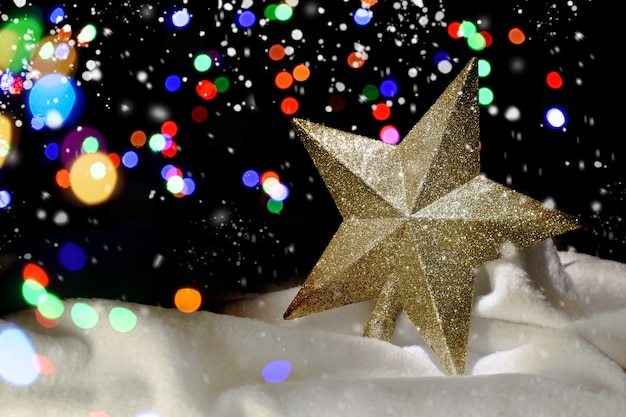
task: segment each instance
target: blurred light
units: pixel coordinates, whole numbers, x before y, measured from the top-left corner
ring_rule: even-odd
[[[96,326],[99,320],[99,315],[97,311],[92,307],[87,304],[80,302],[75,302],[70,311],[70,315],[73,322],[76,326],[82,329],[87,330],[92,328]]]
[[[269,48],[268,53],[269,57],[274,61],[278,61],[284,58],[285,54],[286,54],[285,49],[282,45],[278,44],[274,44]]]
[[[303,64],[299,64],[294,67],[294,68],[292,72],[293,73],[293,77],[295,80],[300,82],[305,81],[309,78],[310,74],[310,70],[309,67]]]
[[[244,28],[248,28],[252,27],[255,23],[256,21],[256,17],[254,13],[248,10],[244,10],[246,11],[241,12],[238,17],[238,22],[240,26]]]
[[[49,278],[46,272],[43,268],[36,264],[29,262],[24,267],[22,271],[22,275],[24,280],[32,279],[42,285],[40,286],[46,287],[49,283]]]
[[[82,269],[86,265],[88,258],[87,254],[83,248],[77,244],[69,242],[62,245],[59,250],[59,260],[62,266],[68,270],[72,271],[76,271]]]
[[[525,41],[526,37],[526,36],[523,31],[519,28],[515,27],[510,30],[508,34],[508,38],[510,42],[516,45],[520,45],[521,44]]]
[[[491,66],[490,62],[484,59],[479,59],[478,62],[478,76],[482,78],[487,77],[491,72]]]
[[[380,93],[378,87],[375,85],[371,84],[364,86],[362,93],[366,100],[370,101],[374,101],[378,98]]]
[[[220,77],[215,78],[214,82],[213,82],[215,86],[218,93],[225,93],[230,87],[230,81],[227,77],[223,76],[218,76]]]
[[[59,149],[60,151],[59,145],[53,142],[48,144],[47,144],[44,149],[44,153],[47,158],[53,161],[57,159],[59,155]]]
[[[212,61],[211,57],[207,54],[201,53],[203,54],[198,54],[194,59],[193,64],[194,68],[199,72],[204,72],[208,71],[211,67],[212,65]]]
[[[137,148],[141,147],[146,144],[147,138],[146,133],[140,130],[137,130],[132,133],[130,139],[131,144]]]
[[[547,74],[546,78],[546,82],[549,87],[555,89],[562,87],[563,83],[563,81],[561,75],[556,71],[552,71]]]
[[[192,288],[180,288],[175,294],[174,301],[176,308],[182,312],[187,313],[191,313],[196,311],[200,308],[202,301],[202,297],[200,292]]]
[[[43,31],[43,26],[36,16],[26,16],[11,18],[5,14],[3,15],[8,20],[2,19],[3,24],[0,28],[0,38],[3,40],[0,43],[0,72],[8,71],[15,74],[20,73],[26,66],[30,65],[31,56],[33,50],[39,41]]]
[[[40,354],[34,354],[32,357],[32,363],[33,367],[37,370],[37,372],[43,375],[48,375],[53,373],[56,369],[54,364],[47,356]]]
[[[59,297],[54,294],[47,292],[46,294],[42,295],[39,299],[37,303],[37,311],[45,318],[49,320],[55,320],[60,318],[63,314],[65,308],[63,302]]]
[[[486,87],[480,87],[478,93],[478,101],[480,105],[486,106],[490,105],[493,101],[494,100],[494,96],[493,92],[490,88]]]
[[[10,327],[5,324],[0,324],[0,378],[11,385],[24,386],[28,386],[35,382],[39,375],[38,371],[33,365],[32,358],[36,353],[34,348],[24,331],[16,327]]]
[[[109,314],[109,321],[111,325],[115,330],[119,332],[124,333],[132,331],[135,327],[137,323],[137,317],[135,313],[128,309],[123,307],[114,307]]]
[[[282,382],[286,380],[290,374],[291,370],[291,363],[286,360],[277,360],[267,364],[262,371],[263,378],[268,382],[273,383],[278,383]]]
[[[159,133],[154,133],[150,138],[148,142],[148,145],[150,149],[154,152],[161,152],[165,147],[167,142],[166,138],[163,134]]]
[[[5,161],[9,154],[11,150],[12,142],[12,126],[10,120],[4,114],[0,113],[0,169],[4,165]]]
[[[132,151],[129,150],[123,154],[121,159],[122,163],[125,167],[130,169],[135,168],[138,164],[139,158],[136,152]]]
[[[92,205],[99,204],[108,201],[113,194],[116,188],[118,180],[118,173],[111,160],[107,155],[101,152],[80,155],[70,167],[69,178],[70,186],[73,193],[78,199],[85,204]]]
[[[274,82],[276,86],[280,89],[286,89],[290,87],[293,83],[293,78],[292,74],[287,71],[280,71],[275,77]]]
[[[487,43],[486,39],[485,38],[481,33],[477,32],[467,38],[467,43],[469,48],[475,51],[479,51],[484,49],[486,47]]]
[[[545,119],[549,126],[556,129],[563,127],[566,123],[567,119],[565,112],[562,108],[558,107],[551,107],[546,111],[545,115]]]
[[[398,92],[398,87],[395,81],[391,80],[392,79],[388,79],[383,81],[382,81],[380,85],[380,93],[384,96],[388,98],[391,98],[395,96]]]
[[[282,21],[286,21],[290,19],[293,15],[293,11],[292,7],[287,4],[283,3],[282,3],[278,5],[277,5],[274,11],[274,14],[277,20]]]
[[[254,170],[250,169],[250,170],[245,171],[243,175],[242,176],[242,181],[243,183],[246,187],[251,188],[256,187],[259,183],[260,178],[258,172]]]
[[[47,291],[43,285],[39,282],[33,279],[29,278],[24,280],[21,290],[24,301],[28,304],[32,306],[37,306],[40,300],[47,295]]]
[[[381,121],[385,120],[389,118],[391,114],[391,110],[389,106],[384,103],[379,103],[373,106],[372,113],[375,119]]]
[[[451,22],[448,26],[447,31],[449,36],[453,38],[454,39],[459,39],[463,37],[463,35],[461,30],[461,26],[460,22]]]
[[[49,18],[49,20],[52,24],[56,25],[60,23],[64,20],[65,16],[65,12],[63,8],[61,7],[57,7],[50,13]]]
[[[358,8],[354,14],[353,19],[356,24],[360,26],[364,26],[370,23],[372,19],[372,13],[369,9],[363,8]]]
[[[160,128],[161,133],[167,137],[171,138],[175,137],[178,131],[178,127],[176,123],[175,122],[170,120],[171,121],[165,121],[161,126],[161,130]]]
[[[282,111],[285,115],[292,115],[296,113],[299,107],[299,103],[298,102],[295,98],[291,97],[286,97],[288,98],[283,99],[280,106]]]
[[[107,147],[103,135],[96,129],[86,126],[79,126],[68,133],[64,138],[61,145],[61,152],[60,154],[63,165],[68,168],[73,164],[76,158],[86,153],[93,153],[94,151],[107,152]]]
[[[28,105],[33,118],[41,118],[48,127],[55,129],[62,127],[75,109],[75,105],[78,98],[76,88],[68,77],[60,74],[53,73],[44,76],[35,82],[28,96]]]
[[[179,90],[182,84],[181,78],[177,75],[170,75],[166,78],[165,83],[165,87],[167,91],[171,92],[175,92]]]
[[[366,60],[364,55],[360,52],[356,51],[349,53],[347,60],[349,66],[356,69],[360,68],[364,65],[365,61]]]
[[[438,66],[441,61],[450,61],[450,57],[448,53],[444,51],[439,51],[435,53],[433,57],[433,60],[436,66]]]
[[[208,110],[203,106],[197,106],[192,109],[191,116],[193,121],[197,123],[200,123],[205,121],[208,117]]]
[[[400,142],[400,135],[397,129],[394,126],[388,125],[382,128],[379,135],[381,140],[386,143],[395,145]]]
[[[11,194],[6,190],[2,189],[1,191],[0,189],[0,210],[5,209],[10,205],[12,198]]]
[[[77,41],[79,45],[84,45],[94,40],[97,34],[97,30],[95,26],[91,24],[87,24],[87,25],[83,27],[77,36]]]
[[[210,100],[214,98],[217,94],[217,89],[215,85],[211,82],[207,80],[202,80],[197,83],[196,90],[197,94],[202,98],[206,100]]]
[[[267,202],[266,206],[267,206],[268,211],[275,214],[280,213],[282,210],[284,206],[283,202],[281,201],[274,200],[270,198]]]
[[[172,18],[171,19],[174,26],[181,28],[181,27],[185,27],[190,21],[190,16],[187,10],[183,8],[183,10],[176,11],[176,12],[172,14]]]

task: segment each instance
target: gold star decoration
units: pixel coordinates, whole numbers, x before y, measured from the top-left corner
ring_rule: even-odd
[[[350,304],[372,299],[378,300],[363,330],[363,335],[390,341],[394,333],[396,316],[403,310],[437,357],[448,374],[463,374],[465,370],[476,269],[485,263],[499,258],[511,248],[521,250],[541,241],[580,227],[575,217],[545,206],[540,202],[488,179],[480,174],[478,80],[477,59],[473,58],[397,146],[299,119],[293,119],[294,129],[306,148],[340,211],[342,222],[304,283],[284,314],[284,319],[292,319]]]

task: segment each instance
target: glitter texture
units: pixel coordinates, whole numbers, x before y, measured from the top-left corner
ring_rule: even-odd
[[[396,316],[402,311],[406,313],[449,374],[464,374],[476,268],[503,255],[511,247],[520,250],[551,237],[580,227],[577,219],[481,176],[479,156],[479,120],[477,59],[473,58],[465,67],[422,118],[397,146],[299,119],[293,119],[294,128],[310,155],[342,215],[343,221],[300,290],[284,314],[285,319],[291,319],[366,300],[377,298],[377,303],[364,328],[363,335],[390,341],[394,333]]]

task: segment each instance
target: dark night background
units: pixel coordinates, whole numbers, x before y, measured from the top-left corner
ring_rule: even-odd
[[[299,283],[312,267],[342,220],[307,154],[291,130],[290,117],[280,110],[280,101],[289,94],[301,103],[295,116],[375,138],[383,124],[394,124],[403,137],[473,55],[490,61],[493,72],[480,82],[494,91],[493,107],[481,109],[482,169],[489,178],[541,201],[552,200],[558,209],[580,217],[583,229],[556,238],[559,247],[626,263],[626,232],[623,220],[624,174],[623,134],[617,127],[613,99],[622,89],[611,47],[617,42],[598,1],[556,1],[549,3],[525,1],[381,1],[370,7],[374,17],[369,25],[358,27],[351,18],[361,1],[298,1],[289,21],[263,20],[264,8],[279,1],[219,1],[159,2],[131,0],[123,3],[95,2],[2,2],[0,25],[10,17],[41,14],[45,34],[69,23],[76,32],[89,22],[98,28],[97,37],[88,45],[78,48],[76,79],[85,95],[84,109],[75,123],[56,129],[31,130],[26,91],[14,96],[0,91],[0,112],[23,124],[9,160],[0,170],[0,189],[11,193],[12,203],[0,213],[0,314],[27,307],[21,296],[22,269],[28,261],[42,266],[51,278],[48,290],[62,297],[104,297],[172,307],[175,290],[191,286],[202,292],[205,310],[214,308],[217,301],[244,292],[265,291]],[[96,206],[79,205],[54,182],[61,164],[44,156],[45,145],[60,142],[76,125],[97,128],[106,140],[108,151],[121,154],[133,148],[129,139],[133,131],[157,132],[165,120],[175,121],[179,129],[175,139],[181,151],[169,160],[145,147],[136,149],[140,163],[133,169],[120,168],[124,182],[116,198]],[[262,189],[244,187],[240,178],[247,169],[276,172],[291,191],[280,214],[270,213],[264,206]],[[383,122],[372,118],[371,103],[359,97],[365,85],[379,83],[390,76],[398,83],[399,94],[391,99],[391,117]],[[445,26],[457,21],[470,21],[492,34],[493,44],[481,51],[472,51],[463,39],[452,39]],[[165,188],[159,172],[166,163],[174,163],[196,182],[195,193],[181,198],[174,197]],[[58,259],[59,246],[67,242],[77,243],[89,256],[88,264],[76,272],[65,269]],[[285,91],[275,87],[273,76],[302,62],[311,68],[310,78]],[[196,82],[223,76],[230,80],[230,89],[206,101],[195,93]],[[566,129],[554,130],[544,125],[543,114],[549,105],[561,105],[569,115]],[[214,50],[220,57],[205,74],[193,69],[193,55]],[[345,61],[357,43],[366,47],[368,58],[362,68],[351,68]],[[293,53],[276,62],[268,58],[267,48],[277,43],[293,47]],[[451,72],[442,74],[433,61],[438,51],[448,52],[454,64]],[[244,7],[254,12],[258,19],[250,29],[239,28],[235,20]],[[172,13],[185,8],[191,13],[190,25],[178,29],[171,24]],[[187,78],[178,92],[167,92],[163,80],[172,73]],[[521,27],[528,37],[522,45],[511,45],[506,36],[512,27]],[[565,84],[559,89],[548,88],[544,79],[549,71],[559,71]],[[47,17],[56,6],[64,6],[66,17],[59,25],[51,24]],[[101,80],[82,80],[88,64],[97,63]],[[197,124],[190,113],[196,105],[208,109],[208,119]],[[346,102],[341,111],[326,111],[330,99],[339,96]],[[512,122],[503,115],[509,106],[518,107],[522,118]],[[59,213],[68,215],[66,224],[53,221]],[[293,39],[295,29],[302,30],[303,39]],[[425,26],[418,19],[429,18]]]

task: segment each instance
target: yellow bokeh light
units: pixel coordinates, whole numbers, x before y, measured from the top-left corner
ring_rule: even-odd
[[[31,77],[36,79],[43,75],[51,73],[57,73],[72,77],[76,74],[78,67],[78,54],[75,47],[70,43],[64,43],[58,36],[50,35],[41,39],[33,53],[31,59]]]
[[[11,150],[12,142],[12,128],[10,120],[4,115],[0,113],[0,169],[3,166]]]
[[[70,187],[76,197],[83,203],[90,205],[100,204],[110,199],[116,189],[118,182],[118,173],[111,159],[105,154],[101,152],[86,153],[77,157],[70,169]]]

